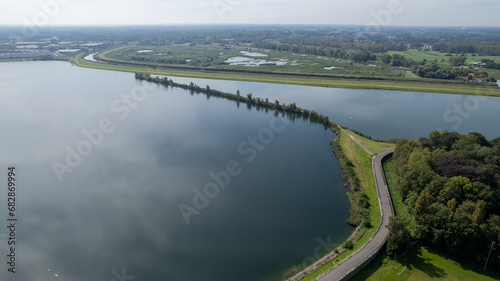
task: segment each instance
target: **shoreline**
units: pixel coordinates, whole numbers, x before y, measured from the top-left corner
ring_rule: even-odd
[[[287,114],[298,116],[320,124],[329,129],[337,136],[336,140],[331,142],[333,152],[338,160],[347,183],[355,188],[347,194],[351,203],[350,211],[351,215],[359,212],[361,207],[356,199],[362,192],[373,193],[368,197],[374,202],[365,209],[372,215],[361,215],[356,228],[345,243],[351,241],[354,247],[347,249],[343,244],[339,248],[344,250],[339,253],[331,252],[305,269],[300,271],[289,280],[308,280],[313,276],[331,274],[332,269],[348,260],[360,256],[366,245],[370,244],[377,235],[382,235],[386,232],[379,234],[380,230],[388,219],[382,209],[382,199],[380,193],[380,189],[375,172],[373,158],[366,147],[362,151],[368,155],[372,176],[367,178],[360,177],[361,174],[366,174],[358,160],[348,158],[353,157],[357,158],[361,157],[358,152],[351,156],[347,155],[348,148],[341,145],[340,140],[345,133],[345,128],[330,120],[328,116],[321,115],[312,110],[297,107],[294,103],[285,105],[276,100],[274,103],[258,97],[253,98],[251,94],[242,97],[239,92],[235,94],[227,93],[212,89],[207,85],[204,89],[193,83],[187,84],[179,84],[166,77],[153,77],[149,74],[141,73],[135,73],[135,80],[145,81],[159,85],[181,88],[192,93],[200,93],[209,96],[214,96],[253,106],[266,108],[282,114]],[[348,134],[351,141],[363,147],[362,138],[358,136],[358,142],[354,142],[354,133]],[[355,266],[350,272],[355,272],[366,265],[364,262]],[[351,167],[346,163],[353,160],[358,163]],[[362,229],[364,230],[357,240],[353,239]],[[384,236],[382,244],[378,248],[377,253],[385,243],[386,236]],[[378,201],[379,208],[375,207],[374,201]],[[331,261],[339,256],[343,256],[338,260]],[[372,186],[376,190],[368,191]],[[387,152],[387,148],[380,153]],[[366,227],[366,220],[370,226]],[[394,146],[386,143],[385,145]]]
[[[389,90],[394,91],[427,92],[445,94],[471,95],[482,96],[500,97],[500,87],[496,88],[486,87],[474,87],[463,85],[439,83],[413,82],[382,80],[347,79],[337,78],[319,78],[300,76],[291,76],[280,74],[273,74],[243,73],[233,72],[223,73],[209,70],[205,71],[164,69],[155,67],[142,67],[123,64],[118,63],[114,64],[88,61],[83,59],[80,54],[75,57],[72,61],[75,65],[80,67],[114,71],[136,73],[140,72],[155,75],[176,76],[188,78],[193,78],[238,81],[281,84],[285,84],[318,87],[335,88],[358,89]]]

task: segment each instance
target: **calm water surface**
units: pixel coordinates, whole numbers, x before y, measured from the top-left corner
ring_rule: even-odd
[[[436,129],[441,130],[456,131],[461,133],[480,132],[490,139],[500,137],[500,128],[495,121],[500,119],[500,98],[416,92],[328,88],[275,84],[247,82],[170,77],[174,80],[185,83],[193,82],[201,86],[209,84],[212,88],[233,93],[240,89],[242,95],[252,92],[254,97],[266,97],[271,100],[280,99],[285,103],[296,102],[298,106],[315,110],[320,113],[327,115],[336,122],[344,126],[357,130],[375,138],[383,139],[402,138],[417,138],[428,136],[429,132]]]
[[[321,126],[299,119],[293,120],[225,100],[190,94],[183,90],[160,87],[136,81],[132,74],[79,68],[61,62],[0,63],[0,126],[3,136],[0,140],[0,165],[2,182],[7,183],[7,167],[15,164],[17,184],[16,275],[8,273],[6,264],[8,251],[6,226],[0,230],[0,280],[28,281],[41,280],[110,280],[133,276],[138,280],[194,280],[198,281],[243,280],[277,280],[289,268],[314,255],[315,249],[329,243],[337,246],[353,231],[346,223],[349,205],[343,185],[341,171],[328,143],[336,137]],[[209,199],[200,199],[196,191],[215,181],[209,174],[226,170],[228,163],[237,163],[241,173],[230,178],[227,186]],[[0,194],[0,225],[7,224],[7,191],[5,187]],[[205,205],[190,216],[188,226],[179,209],[180,203],[194,208],[193,198],[198,205]],[[65,166],[61,184],[53,168],[55,162]],[[252,137],[257,137],[259,144],[252,147]]]
[[[335,136],[320,126],[300,119],[281,118],[273,113],[218,99],[135,81],[132,74],[77,68],[61,62],[0,63],[0,126],[3,136],[0,140],[0,164],[3,183],[7,183],[7,166],[17,165],[17,273],[13,275],[7,272],[7,230],[0,231],[0,252],[4,261],[0,267],[0,280],[111,280],[124,273],[138,280],[278,280],[287,269],[314,255],[314,250],[329,241],[333,244],[342,243],[352,230],[345,222],[349,205],[343,185],[341,172],[328,144]],[[229,92],[252,92],[254,96],[291,102],[327,115],[334,121],[377,138],[420,138],[434,129],[465,132],[476,131],[491,139],[500,136],[500,99],[428,93],[320,88],[314,87],[171,77],[176,82],[191,83]],[[226,170],[228,163],[237,163],[242,172],[229,178],[229,184],[211,199],[203,200],[194,195],[215,180],[209,174]],[[209,204],[189,217],[189,226],[179,211],[179,204],[193,207],[193,197],[198,204]],[[78,164],[59,181],[52,166],[54,162]],[[0,224],[7,224],[6,203],[0,203]],[[86,146],[83,130],[95,138],[96,145]],[[251,139],[260,135],[266,141],[252,148]],[[89,155],[76,159],[67,151],[79,150]],[[112,132],[94,135],[103,123]],[[0,202],[6,202],[6,189],[0,193]],[[275,132],[270,122],[285,127]]]

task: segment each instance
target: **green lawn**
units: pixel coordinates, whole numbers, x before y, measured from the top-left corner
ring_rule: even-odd
[[[410,250],[407,257],[403,256],[399,258],[394,262],[384,254],[380,254],[377,258],[364,269],[350,280],[355,281],[391,281],[395,280],[418,281],[435,281],[439,280],[448,281],[487,281],[500,280],[500,273],[490,269],[483,272],[482,265],[466,263],[465,262],[459,263],[448,258],[443,255],[434,252],[425,247],[418,246]]]
[[[343,130],[345,131],[352,135],[358,140],[369,150],[373,153],[376,154],[381,152],[387,149],[395,146],[395,144],[393,143],[380,142],[372,140],[356,134],[350,130]]]
[[[373,148],[381,148],[385,145],[395,146],[391,144],[385,144],[369,140],[358,135],[349,130],[342,129],[340,144],[347,158],[353,162],[356,169],[358,178],[360,179],[363,190],[368,196],[370,205],[370,223],[376,228],[380,223],[381,215],[379,209],[379,204],[372,167],[372,157],[350,138],[349,134],[353,135],[356,139],[360,140],[363,139],[363,145]]]
[[[439,63],[443,59],[445,59],[446,64],[447,62],[447,57],[442,53],[430,51],[422,52],[420,52],[414,49],[410,49],[406,51],[388,51],[387,53],[391,55],[395,54],[399,54],[405,56],[405,58],[412,59],[416,61],[421,61],[424,59],[428,60],[426,61],[431,61],[438,60]]]
[[[387,182],[392,202],[394,207],[395,215],[400,216],[405,218],[406,223],[410,223],[412,216],[407,210],[401,198],[397,187],[396,176],[394,172],[394,168],[395,162],[392,156],[384,159],[383,163],[383,167]]]
[[[422,61],[424,58],[428,61],[432,61],[437,60],[438,63],[443,64],[449,65],[448,60],[449,56],[446,56],[446,53],[442,53],[434,51],[428,51],[422,52],[415,49],[411,49],[406,51],[388,51],[387,53],[391,55],[395,54],[399,54],[404,56],[407,58],[412,59],[416,61]],[[474,56],[471,54],[466,54],[467,58],[466,63],[477,62],[481,61],[483,59],[489,59],[500,63],[500,56]],[[444,62],[442,61],[444,58]]]

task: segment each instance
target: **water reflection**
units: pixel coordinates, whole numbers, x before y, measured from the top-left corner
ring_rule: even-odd
[[[348,203],[341,178],[341,172],[328,144],[335,136],[320,126],[298,118],[291,121],[250,163],[237,150],[239,144],[256,135],[276,116],[273,112],[255,108],[248,110],[229,101],[190,94],[183,90],[161,87],[151,89],[147,97],[123,120],[109,106],[117,99],[129,94],[138,84],[131,74],[77,68],[61,62],[7,63],[12,79],[0,81],[4,101],[0,105],[1,127],[10,137],[1,139],[1,167],[15,163],[19,170],[20,191],[18,240],[19,270],[15,276],[8,275],[4,267],[0,268],[0,280],[110,280],[125,267],[127,274],[143,280],[233,280],[235,275],[240,280],[262,280],[271,275],[279,275],[308,256],[316,246],[316,238],[331,235],[335,243],[341,243],[352,229],[346,225]],[[181,203],[192,204],[194,188],[201,188],[212,180],[208,173],[222,170],[230,160],[238,161],[243,169],[218,196],[186,225],[178,207]],[[55,161],[66,163],[66,146],[74,148],[84,137],[82,130],[94,130],[103,118],[109,118],[117,128],[105,136],[101,143],[59,182],[50,165]],[[0,243],[0,252],[6,252],[6,243]],[[0,220],[5,221],[5,213],[1,213]]]

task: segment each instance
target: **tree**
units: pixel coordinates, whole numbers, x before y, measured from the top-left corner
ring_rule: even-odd
[[[449,60],[450,65],[453,66],[457,67],[462,65],[465,64],[467,57],[463,56],[452,56],[454,57],[449,57],[448,62]]]
[[[392,58],[390,55],[386,54],[385,54],[381,56],[381,61],[386,64],[389,64],[391,62]]]
[[[431,195],[424,191],[420,193],[420,195],[416,201],[414,210],[413,214],[412,229],[414,238],[420,239],[426,241],[432,240],[432,231],[428,214],[428,208],[434,203],[435,199]]]
[[[403,217],[399,217],[390,217],[388,226],[389,230],[389,235],[388,235],[386,251],[389,256],[403,252],[409,245],[411,241],[411,237],[410,233],[406,227],[404,221]]]
[[[434,51],[443,52],[447,52],[448,50],[448,45],[446,43],[440,42],[441,43],[437,43],[433,45],[432,46],[432,50]]]
[[[392,57],[392,66],[401,66],[403,61],[406,58],[403,55],[395,54]]]

